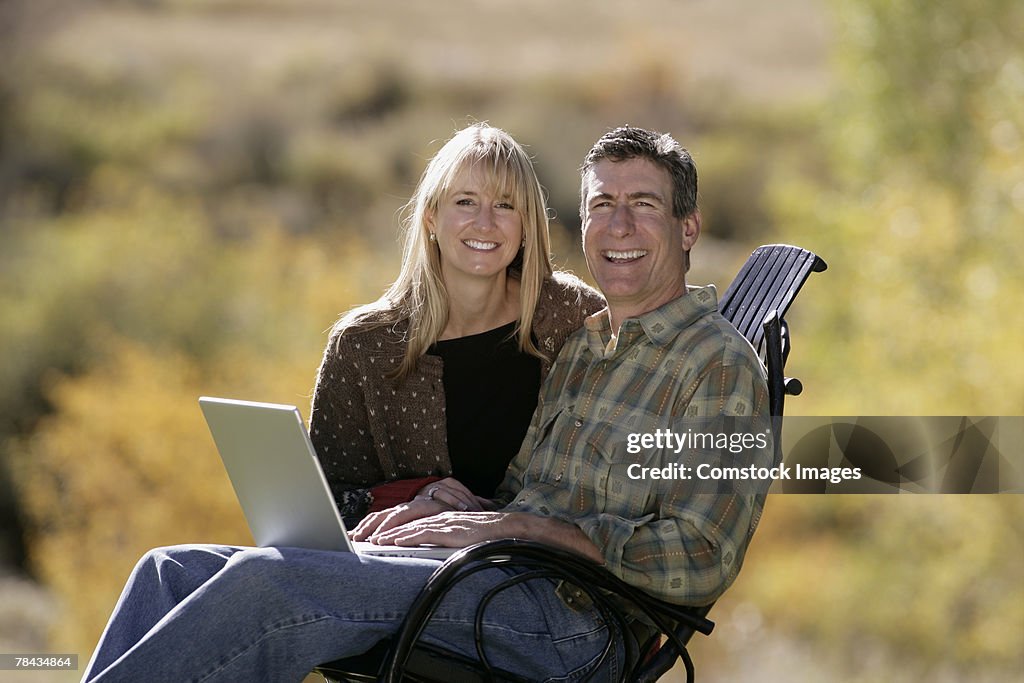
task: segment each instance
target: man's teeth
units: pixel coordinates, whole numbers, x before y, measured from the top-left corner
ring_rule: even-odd
[[[644,250],[616,251],[609,250],[604,252],[605,257],[614,261],[624,261],[637,259],[645,256],[648,252]]]
[[[498,244],[494,242],[474,240],[470,239],[468,240],[464,240],[464,244],[474,249],[481,250],[491,250],[497,248]]]

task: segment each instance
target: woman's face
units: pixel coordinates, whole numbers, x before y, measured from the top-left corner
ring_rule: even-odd
[[[436,235],[445,280],[450,285],[457,277],[492,277],[502,274],[515,257],[522,244],[523,236],[522,217],[511,196],[501,195],[487,172],[478,168],[462,170],[456,177],[449,192],[440,199],[436,212],[426,218],[427,228]]]

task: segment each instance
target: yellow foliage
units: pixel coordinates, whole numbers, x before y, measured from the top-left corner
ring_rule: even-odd
[[[36,520],[37,532],[31,543],[31,560],[65,604],[67,613],[59,622],[53,639],[74,651],[90,651],[135,560],[149,547],[202,540],[229,543],[252,543],[227,478],[195,401],[202,388],[196,365],[176,351],[151,349],[120,339],[110,339],[106,362],[84,377],[55,379],[51,392],[58,414],[48,418],[17,453],[18,475],[27,512]]]
[[[914,680],[952,671],[969,678],[969,672],[1006,673],[1018,671],[1024,622],[1024,602],[1020,599],[1024,578],[1024,536],[1019,521],[1024,515],[1024,502],[1017,496],[789,496],[772,499],[734,600],[751,600],[775,620],[818,642],[822,657],[836,657],[846,671],[856,671],[868,639],[884,642],[889,649],[914,655],[901,660],[901,676]]]
[[[133,247],[123,242],[114,246],[114,258],[141,277],[132,301],[117,304],[155,312],[171,330],[182,330],[172,319],[177,306],[186,317],[188,302],[199,307],[215,303],[222,315],[219,327],[193,331],[205,337],[203,358],[185,353],[173,335],[154,335],[137,316],[122,330],[137,334],[136,340],[114,331],[117,322],[100,317],[82,330],[81,345],[93,350],[94,360],[85,372],[74,376],[50,372],[46,393],[54,410],[15,448],[16,480],[30,529],[31,563],[66,607],[52,639],[70,651],[90,652],[135,561],[149,547],[188,542],[253,543],[195,399],[204,394],[295,404],[307,418],[315,374],[330,325],[347,307],[376,297],[387,282],[389,257],[377,258],[356,238],[334,249],[267,228],[243,243],[222,245],[207,277],[183,283],[190,295],[153,289],[163,278],[161,270],[181,256],[181,245],[171,242],[132,263]],[[81,238],[98,239],[85,225],[75,233]],[[92,252],[87,248],[81,256],[88,262]]]

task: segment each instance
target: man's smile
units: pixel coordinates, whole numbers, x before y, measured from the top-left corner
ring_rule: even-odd
[[[634,262],[647,255],[648,251],[640,249],[634,249],[632,250],[603,250],[599,253],[609,262],[618,264]]]

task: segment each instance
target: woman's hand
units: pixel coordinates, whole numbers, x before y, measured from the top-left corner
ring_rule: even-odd
[[[476,512],[493,509],[491,501],[475,495],[463,484],[454,478],[450,477],[423,486],[417,493],[414,500],[427,499],[445,504],[451,510]]]

